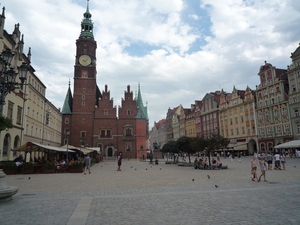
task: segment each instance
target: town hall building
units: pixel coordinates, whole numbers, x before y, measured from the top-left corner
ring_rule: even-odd
[[[70,145],[78,147],[96,148],[104,157],[115,157],[119,152],[123,152],[123,157],[135,158],[139,158],[147,154],[146,143],[148,136],[148,118],[147,107],[143,105],[142,97],[139,84],[137,96],[135,96],[129,85],[126,88],[122,99],[121,106],[116,107],[110,95],[110,91],[108,85],[104,85],[104,89],[101,93],[96,81],[96,52],[97,44],[93,34],[93,24],[91,19],[92,15],[89,11],[89,5],[88,5],[81,24],[81,32],[79,37],[76,41],[76,59],[74,67],[74,80],[73,95],[69,82],[69,86],[62,110],[63,119],[62,120],[62,145]]]

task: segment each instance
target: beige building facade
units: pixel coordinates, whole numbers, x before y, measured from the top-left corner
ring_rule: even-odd
[[[58,109],[46,99],[45,95],[46,91],[46,87],[42,82],[35,74],[34,68],[30,65],[31,59],[31,52],[30,47],[27,55],[23,54],[24,42],[24,35],[21,35],[19,28],[20,24],[16,24],[12,33],[10,34],[4,29],[5,21],[5,10],[3,7],[2,15],[0,15],[0,53],[9,48],[14,55],[10,67],[13,67],[16,73],[18,72],[18,68],[25,62],[28,66],[28,76],[22,88],[17,88],[11,91],[6,97],[3,105],[2,116],[7,117],[12,120],[13,128],[2,130],[0,134],[0,161],[7,161],[12,160],[18,155],[12,150],[30,141],[53,146],[60,146],[61,136],[61,124],[62,116],[59,109]],[[48,111],[48,124],[46,124],[46,114]],[[20,82],[18,73],[16,80],[16,82]],[[25,153],[17,153],[21,155]]]
[[[241,151],[245,154],[253,154],[257,149],[257,140],[255,128],[255,94],[248,86],[245,91],[243,90],[237,90],[234,86],[232,93],[228,94],[222,90],[220,98],[220,105],[219,107],[220,111],[219,115],[220,119],[220,134],[224,137],[230,139],[229,149],[236,151]]]

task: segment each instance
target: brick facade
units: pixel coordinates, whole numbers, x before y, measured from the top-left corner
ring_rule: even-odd
[[[76,42],[76,60],[74,68],[74,95],[69,89],[62,111],[63,116],[62,133],[62,145],[67,143],[74,146],[94,147],[98,147],[100,152],[103,156],[112,158],[116,156],[118,152],[123,152],[123,158],[131,158],[142,157],[146,148],[146,142],[148,134],[148,123],[147,108],[143,106],[140,90],[140,86],[138,91],[139,95],[135,97],[128,84],[124,94],[120,108],[115,107],[108,87],[106,84],[104,91],[100,92],[96,80],[96,51],[97,45],[94,39],[91,31],[93,26],[90,20],[91,16],[88,11],[83,16],[85,16],[83,29],[79,38]],[[89,57],[88,62],[80,60],[84,56]]]

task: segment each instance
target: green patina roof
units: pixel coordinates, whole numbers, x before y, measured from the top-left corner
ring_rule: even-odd
[[[140,84],[138,87],[138,95],[136,100],[136,104],[139,109],[137,114],[135,118],[140,118],[148,120],[147,106],[146,108],[143,104],[143,102],[142,97],[140,89]]]
[[[87,7],[86,12],[82,15],[84,15],[84,18],[81,23],[81,30],[80,37],[89,37],[93,38],[93,24],[91,18],[92,16],[90,12],[89,11],[89,0],[87,0]]]
[[[64,114],[72,114],[72,104],[73,100],[71,91],[70,86],[70,81],[69,83],[69,87],[64,101],[64,105],[63,105],[61,113]]]

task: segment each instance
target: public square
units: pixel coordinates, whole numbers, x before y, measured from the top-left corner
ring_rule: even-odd
[[[95,165],[91,169],[92,173],[87,175],[75,173],[38,174],[24,175],[10,175],[5,177],[7,185],[20,187],[18,193],[9,201],[0,203],[0,225],[7,225],[41,225],[66,224],[70,225],[93,224],[183,224],[252,224],[300,224],[299,202],[300,198],[300,158],[287,158],[286,170],[270,170],[266,172],[268,182],[255,182],[250,179],[250,164],[251,156],[241,158],[241,163],[236,157],[232,163],[228,158],[221,160],[230,168],[223,170],[196,170],[191,167],[183,167],[172,164],[165,164],[164,160],[159,161],[159,165],[154,165],[136,160],[123,160],[122,171],[117,171],[117,161],[105,161]]]

